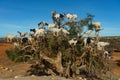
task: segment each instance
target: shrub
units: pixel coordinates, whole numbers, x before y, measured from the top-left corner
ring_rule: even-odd
[[[6,50],[6,52],[7,56],[13,61],[17,62],[22,61],[23,61],[21,56],[23,56],[19,53],[19,49],[18,48],[14,48],[16,49]]]

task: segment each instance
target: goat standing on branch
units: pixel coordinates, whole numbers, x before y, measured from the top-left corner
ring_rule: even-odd
[[[95,30],[96,33],[100,31],[100,30],[104,30],[102,29],[101,28],[101,23],[99,22],[94,22],[93,21],[92,26],[94,26]]]
[[[63,19],[64,18],[64,14],[55,14],[54,18],[55,16],[55,19]]]
[[[48,28],[55,28],[56,26],[57,25],[53,23],[51,24],[47,24],[46,22],[46,26],[48,26]]]
[[[58,36],[60,31],[62,30],[59,28],[53,28],[53,30],[52,31],[54,36]]]
[[[77,43],[78,42],[77,39],[73,38],[75,39],[72,39],[68,41],[71,46],[74,45],[74,47]]]
[[[105,42],[98,42],[97,45],[98,50],[103,50],[104,52],[104,47],[110,44],[111,43]]]
[[[43,29],[45,25],[46,27],[47,23],[43,21],[39,22],[38,25],[39,29],[41,26]]]
[[[77,20],[78,16],[75,14],[68,14],[70,13],[66,14],[66,18],[71,21]]]
[[[70,32],[63,28],[60,28],[62,31],[65,37],[67,34],[70,34]]]
[[[37,29],[34,35],[35,37],[40,36],[44,36],[45,34],[45,30],[43,29]]]
[[[84,39],[84,45],[85,47],[90,45],[91,44],[96,42],[92,39],[93,38],[88,37]]]

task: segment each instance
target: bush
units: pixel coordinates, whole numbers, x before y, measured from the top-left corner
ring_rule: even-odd
[[[15,49],[7,50],[6,53],[9,58],[13,61],[17,62],[22,61],[22,58],[19,56],[23,56],[19,54],[19,50],[17,48]]]

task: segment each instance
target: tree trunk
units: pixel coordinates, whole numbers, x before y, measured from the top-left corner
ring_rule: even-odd
[[[60,52],[59,51],[56,58],[50,58],[40,53],[40,57],[42,58],[51,64],[56,68],[56,70],[60,75],[63,74],[63,68],[61,60],[62,62],[62,53]]]

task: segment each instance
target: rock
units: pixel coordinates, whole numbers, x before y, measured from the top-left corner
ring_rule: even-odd
[[[1,66],[0,68],[3,69],[5,68]]]
[[[83,80],[87,80],[85,77]]]
[[[24,77],[22,75],[18,75],[13,78],[17,79],[16,78]]]
[[[19,77],[17,76],[14,77],[15,79]]]
[[[30,75],[33,77],[35,77],[35,75]]]
[[[10,69],[8,68],[3,69],[7,71]]]
[[[51,79],[54,80],[53,76]]]
[[[83,80],[82,77],[79,77],[79,80]]]
[[[13,70],[8,70],[11,72],[13,72]]]

